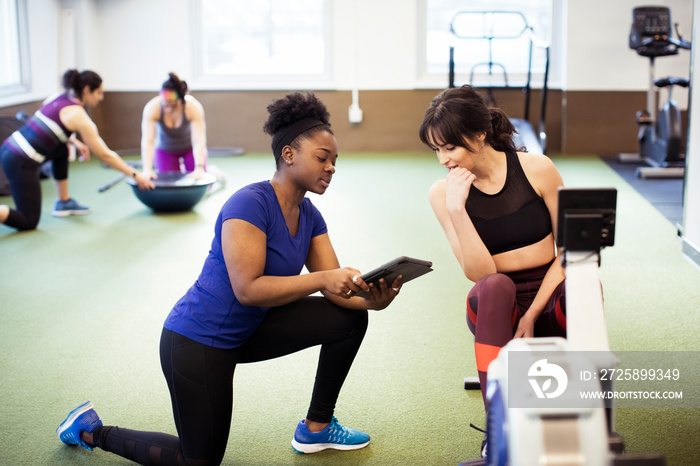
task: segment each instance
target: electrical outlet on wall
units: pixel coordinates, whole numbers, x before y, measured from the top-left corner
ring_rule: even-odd
[[[349,122],[352,123],[358,123],[362,122],[363,116],[363,112],[361,108],[357,104],[353,104],[349,107],[348,114]]]

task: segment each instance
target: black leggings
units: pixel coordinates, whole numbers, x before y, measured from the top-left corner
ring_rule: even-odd
[[[35,229],[39,222],[42,205],[42,197],[40,181],[41,164],[26,157],[16,154],[3,145],[0,149],[0,159],[4,171],[10,185],[11,193],[15,203],[15,209],[10,209],[8,217],[4,223],[9,226],[21,231]],[[59,180],[68,179],[68,161],[67,153],[65,157],[61,156],[52,161],[54,179]]]
[[[312,346],[322,345],[311,401],[307,414],[309,420],[323,423],[331,421],[337,398],[366,332],[368,319],[367,312],[341,308],[322,297],[308,297],[293,303],[271,309],[256,332],[242,345],[233,349],[220,349],[201,344],[166,329],[162,332],[160,354],[162,367],[170,392],[178,436],[106,426],[97,429],[92,433],[95,446],[144,465],[215,465],[221,463],[226,449],[232,414],[234,369],[238,363],[247,363],[271,359],[293,353]]]

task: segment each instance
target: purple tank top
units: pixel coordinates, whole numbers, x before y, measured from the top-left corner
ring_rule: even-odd
[[[79,101],[65,93],[58,96],[54,99],[43,105],[39,110],[43,115],[57,123],[64,131],[64,132],[69,135],[73,133],[64,126],[59,117],[60,111],[64,108],[71,105],[82,105]]]
[[[29,119],[25,125],[13,133],[4,143],[14,153],[28,157],[38,163],[68,156],[67,143],[72,131],[68,130],[60,119],[59,114],[62,109],[72,105],[82,105],[79,101],[64,93],[48,101]]]

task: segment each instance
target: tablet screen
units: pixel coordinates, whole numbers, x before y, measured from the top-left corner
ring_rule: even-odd
[[[361,278],[368,284],[373,283],[377,286],[380,279],[384,278],[388,286],[391,286],[396,277],[402,275],[402,284],[412,280],[432,271],[432,262],[426,261],[405,256],[401,256],[367,273],[363,274]],[[361,290],[356,296],[368,297],[367,293]]]

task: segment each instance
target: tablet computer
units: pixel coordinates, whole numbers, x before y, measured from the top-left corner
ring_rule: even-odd
[[[389,288],[397,276],[401,275],[403,284],[432,271],[432,262],[413,258],[405,256],[401,256],[373,270],[362,275],[361,278],[368,284],[373,283],[377,286],[380,279],[384,278]],[[368,297],[368,294],[361,290],[357,293],[357,296]]]

